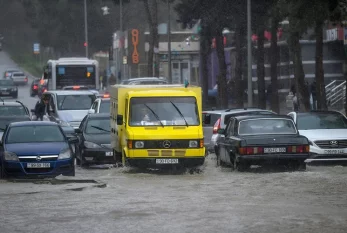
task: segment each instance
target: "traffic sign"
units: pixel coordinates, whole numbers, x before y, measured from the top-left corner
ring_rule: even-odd
[[[40,44],[38,43],[34,43],[33,48],[34,55],[35,54],[39,54],[40,52]]]

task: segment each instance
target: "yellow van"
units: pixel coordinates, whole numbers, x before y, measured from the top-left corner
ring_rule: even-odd
[[[203,131],[201,118],[202,114],[202,108],[201,87],[186,87],[182,85],[113,85],[110,90],[111,98],[111,142],[116,160],[121,161],[126,166],[148,168],[170,167],[173,165],[189,168],[197,167],[203,165],[205,158],[205,152],[203,136]]]

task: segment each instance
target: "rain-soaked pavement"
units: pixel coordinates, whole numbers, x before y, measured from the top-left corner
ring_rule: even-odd
[[[0,182],[0,232],[34,232],[38,233],[57,232],[141,232],[190,233],[195,232],[274,233],[300,232],[311,233],[347,233],[347,167],[308,167],[307,172],[271,172],[265,169],[254,169],[246,173],[232,172],[227,168],[216,168],[215,157],[211,154],[207,159],[203,172],[199,174],[179,174],[148,172],[146,173],[122,168],[100,169],[78,169],[76,177],[59,179],[86,179],[87,184],[71,183],[64,184],[43,182],[35,183],[24,183]],[[87,181],[93,178],[96,182]]]

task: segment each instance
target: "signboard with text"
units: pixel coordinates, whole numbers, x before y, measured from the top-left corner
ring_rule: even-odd
[[[34,43],[33,46],[33,50],[34,54],[39,54],[40,52],[40,44],[38,43]]]

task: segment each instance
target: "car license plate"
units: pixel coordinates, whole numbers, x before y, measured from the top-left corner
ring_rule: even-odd
[[[179,163],[178,159],[156,159],[156,164],[177,164]]]
[[[264,153],[284,153],[286,152],[286,148],[264,148]]]
[[[50,168],[50,163],[27,163],[27,168]]]
[[[105,155],[108,156],[113,156],[113,152],[106,152]]]
[[[341,149],[331,149],[327,150],[324,150],[324,154],[345,154],[345,151]]]

